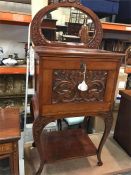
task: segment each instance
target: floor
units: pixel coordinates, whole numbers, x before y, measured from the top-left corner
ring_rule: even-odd
[[[107,140],[102,152],[102,159],[104,163],[103,166],[100,167],[96,165],[97,161],[96,156],[92,156],[87,158],[83,158],[68,160],[59,162],[52,164],[48,164],[45,166],[43,171],[41,175],[88,175],[86,174],[93,175],[103,175],[105,174],[110,175],[121,174],[118,172],[123,172],[127,170],[127,169],[131,171],[131,157],[129,157],[125,151],[117,144],[112,135],[111,134]],[[36,148],[32,148],[32,141],[25,143],[25,175],[34,175],[39,164],[39,159],[38,154]],[[97,133],[89,135],[92,140],[96,146],[97,146],[99,142],[102,135],[101,133]],[[131,173],[126,174],[131,175]]]

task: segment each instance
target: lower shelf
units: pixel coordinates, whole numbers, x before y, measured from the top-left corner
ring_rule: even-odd
[[[42,137],[42,150],[44,158],[46,163],[49,163],[60,160],[76,158],[81,157],[85,157],[95,155],[97,150],[95,146],[90,139],[85,131],[81,129],[69,129],[71,130],[57,131],[46,133],[43,132]]]

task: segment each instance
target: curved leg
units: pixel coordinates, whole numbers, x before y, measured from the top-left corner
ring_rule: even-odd
[[[42,133],[44,127],[49,123],[55,119],[53,118],[54,119],[46,117],[42,117],[38,116],[35,120],[33,124],[33,134],[34,140],[36,147],[37,147],[41,162],[38,170],[36,174],[36,175],[40,175],[43,169],[45,161],[46,161],[45,158],[42,153],[41,142],[41,137],[40,137]]]
[[[97,162],[98,166],[100,166],[104,163],[101,161],[101,154],[103,146],[104,145],[107,138],[110,132],[112,125],[113,120],[112,113],[106,113],[108,114],[104,114],[104,118],[102,119],[104,119],[105,127],[104,133],[100,142],[97,152],[98,164]]]
[[[41,162],[38,170],[36,173],[36,175],[40,175],[42,171],[44,166],[44,162]]]

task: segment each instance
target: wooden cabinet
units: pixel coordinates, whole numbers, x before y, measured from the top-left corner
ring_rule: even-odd
[[[36,77],[36,97],[35,95],[32,102],[33,104],[33,109],[35,118],[34,127],[33,125],[34,140],[37,146],[42,161],[47,163],[52,162],[51,157],[54,160],[52,161],[64,158],[87,156],[97,154],[98,158],[98,164],[101,165],[102,163],[100,156],[101,150],[112,125],[112,114],[111,114],[114,98],[116,84],[120,62],[120,55],[103,51],[95,50],[68,48],[62,48],[58,47],[59,50],[56,52],[57,48],[47,47],[35,47],[35,50],[39,57],[36,64],[36,68],[37,72]],[[67,131],[63,131],[59,133],[48,134],[43,135],[43,143],[39,140],[42,133],[42,128],[47,124],[54,120],[66,117],[77,116],[82,116],[80,115],[91,116],[97,116],[101,117],[104,121],[106,126],[102,141],[101,141],[98,149],[95,148],[89,139],[87,139],[87,134],[82,131]],[[85,63],[87,68],[86,81],[89,88],[87,92],[82,92],[78,90],[78,84],[82,82],[81,64]],[[77,151],[70,150],[67,146],[68,144],[76,147]],[[81,152],[80,145],[76,143],[83,143],[86,145],[83,145],[84,152]],[[41,153],[41,143],[44,146]],[[73,138],[77,138],[74,143]],[[45,143],[50,145],[49,146],[46,147]],[[66,139],[68,134],[68,141]],[[65,151],[65,144],[66,148],[67,151]],[[61,143],[59,146],[59,141]],[[56,145],[52,147],[51,145]],[[87,149],[87,144],[89,149]]]
[[[122,90],[124,91],[120,91],[121,98],[119,110],[114,133],[114,138],[127,153],[131,156],[131,90]]]
[[[9,158],[10,175],[19,175],[19,160],[18,145],[18,141],[20,137],[20,123],[19,112],[18,108],[8,108],[2,109],[1,107],[0,112],[0,160],[3,160],[7,162]],[[5,173],[2,171],[2,167],[0,167],[0,172],[2,172],[1,174]],[[8,172],[7,173],[8,175]]]
[[[79,157],[97,155],[98,160],[98,164],[100,167],[103,163],[101,159],[101,152],[108,135],[112,126],[112,110],[114,99],[116,85],[122,54],[113,53],[96,49],[101,41],[102,33],[101,26],[97,17],[94,13],[83,7],[71,2],[65,2],[56,5],[48,6],[37,13],[32,22],[31,31],[32,40],[35,46],[34,49],[37,56],[35,64],[36,71],[35,76],[35,94],[31,102],[32,115],[34,116],[35,120],[33,124],[33,133],[34,141],[40,157],[40,166],[36,174],[41,174],[45,162],[46,163],[50,163],[59,160]],[[41,20],[46,13],[53,10],[57,5],[57,8],[61,7],[74,7],[79,9],[90,15],[96,26],[97,26],[94,38],[88,43],[70,43],[54,42],[45,40],[41,33]],[[87,133],[80,129],[69,130],[47,133],[43,130],[46,125],[52,121],[66,117],[80,116],[82,115],[87,117],[90,116],[97,116],[103,119],[105,124],[105,128],[103,136],[97,149],[89,138]],[[87,89],[79,89],[78,86],[84,81],[85,81]],[[37,22],[38,26],[34,26]]]
[[[114,90],[114,86],[116,83],[116,69],[118,72],[119,66],[119,54],[114,54],[118,60],[112,60],[114,56],[113,53],[109,53],[104,51],[97,50],[95,51],[93,50],[69,48],[63,48],[59,47],[60,51],[56,52],[56,49],[46,47],[40,48],[35,48],[36,53],[43,55],[39,59],[37,66],[38,72],[36,79],[36,88],[40,106],[39,107],[40,115],[44,116],[49,115],[64,115],[64,113],[71,113],[71,115],[84,115],[87,108],[87,103],[90,109],[94,111],[101,111],[102,107],[106,112],[110,107],[111,103],[110,105],[109,101],[112,101],[112,94]],[[83,77],[81,68],[82,64],[85,64],[87,68],[86,81],[89,88],[87,92],[80,92],[78,89],[78,84],[82,81]],[[92,103],[90,102],[95,102],[96,106]],[[40,81],[38,77],[42,77]],[[77,111],[75,110],[78,106]]]
[[[101,151],[111,127],[112,122],[112,118],[111,114],[112,110],[113,100],[120,62],[121,54],[115,54],[108,52],[87,49],[88,46],[79,46],[76,44],[71,45],[67,43],[67,45],[58,45],[56,42],[54,46],[51,42],[46,42],[42,39],[37,38],[39,32],[36,31],[33,35],[39,43],[35,45],[35,50],[38,55],[36,62],[36,95],[34,97],[32,102],[35,120],[33,128],[34,138],[40,156],[41,162],[51,162],[52,159],[56,160],[74,157],[89,156],[97,154],[98,160],[98,164],[102,165],[101,156]],[[103,119],[106,127],[102,139],[98,148],[94,147],[92,142],[88,139],[88,135],[81,130],[69,132],[63,132],[47,134],[48,135],[43,134],[43,139],[42,143],[44,147],[41,154],[41,147],[40,134],[42,137],[42,131],[46,124],[56,119],[73,116],[75,114],[76,116],[83,115],[90,115],[95,116],[97,115]],[[131,25],[123,25],[107,23],[102,23],[102,28],[104,29],[104,33],[108,31],[108,36],[114,37],[112,33],[123,38],[129,39],[131,29]],[[2,11],[0,17],[0,22],[5,23],[28,25],[31,21],[31,15],[15,14],[10,14]],[[81,66],[84,62],[87,68],[86,80],[90,89],[85,92],[79,92],[77,85],[82,82]],[[78,150],[71,153],[70,147],[65,151],[67,143],[67,135],[70,138],[68,143]],[[93,47],[101,38],[100,34],[99,36],[92,45]],[[84,143],[83,148],[84,148],[83,153],[78,143]],[[56,141],[58,137],[58,142],[62,140],[60,150],[59,145]],[[42,170],[43,163],[41,163],[38,173]],[[19,75],[19,68],[14,68]],[[51,139],[54,146],[54,151],[51,145]],[[49,147],[45,147],[44,143],[48,143]],[[37,23],[42,19],[38,19]],[[48,155],[51,151],[52,155]],[[11,70],[6,68],[6,71]],[[37,28],[39,26],[33,25]],[[74,137],[75,139],[71,142]]]

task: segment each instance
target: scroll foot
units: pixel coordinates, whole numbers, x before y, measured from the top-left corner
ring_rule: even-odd
[[[103,162],[102,164],[101,158],[101,155],[102,149],[109,134],[111,129],[113,120],[112,113],[111,112],[103,114],[105,115],[104,118],[105,128],[104,133],[100,142],[97,153],[98,163],[97,162],[98,166],[102,166]]]
[[[97,164],[98,166],[102,166],[103,164],[103,162],[102,161],[98,161]]]

